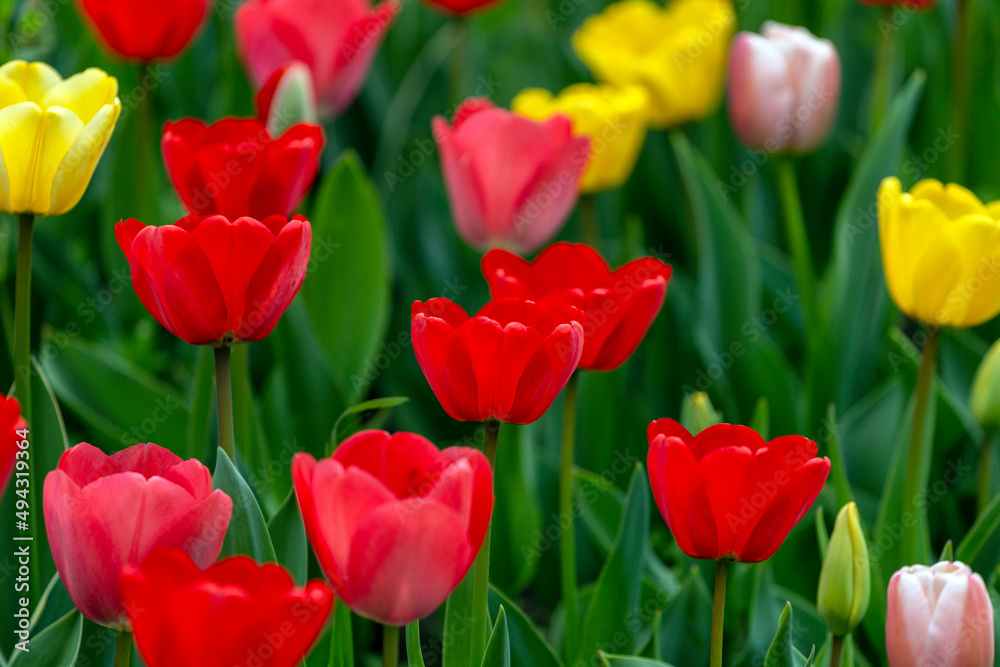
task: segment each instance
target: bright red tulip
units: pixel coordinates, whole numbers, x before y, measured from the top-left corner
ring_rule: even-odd
[[[292,464],[293,484],[309,539],[318,559],[339,597],[354,611],[382,623],[401,626],[433,613],[462,580],[482,546],[493,508],[492,471],[483,453],[463,446],[440,450],[420,435],[369,430],[354,435],[338,446],[331,458],[318,461],[308,454],[297,453]]]
[[[439,115],[433,119],[433,133],[440,152],[441,166],[457,231],[467,243],[477,248],[500,246],[530,253],[558,233],[571,212],[578,197],[580,180],[590,156],[590,139],[585,135],[573,136],[570,118],[558,114],[544,121],[536,121],[495,106],[484,98],[470,98],[460,106],[451,125]]]
[[[694,437],[680,424],[670,419],[659,419],[648,426],[649,451],[648,465],[652,490],[658,506],[681,550],[693,558],[733,560],[752,563],[766,560],[774,554],[796,523],[808,512],[823,486],[830,471],[830,459],[817,457],[816,443],[802,436],[783,436],[767,442],[751,428],[727,424],[714,424]]]
[[[333,592],[322,581],[313,581],[299,588],[285,569],[277,564],[258,565],[252,558],[241,556],[227,558],[203,570],[183,551],[175,549],[157,549],[139,566],[128,566],[121,580],[121,587],[140,654],[148,667],[177,667],[185,664],[203,667],[231,667],[238,665],[261,667],[293,667],[300,664],[320,634],[334,604]]]
[[[188,343],[212,345],[261,340],[270,333],[296,294],[305,277],[311,242],[311,229],[308,221],[300,215],[288,220],[280,216],[269,216],[260,221],[244,216],[232,222],[222,216],[201,217],[190,215],[171,225],[156,227],[129,218],[115,226],[116,237],[129,262],[133,285],[141,302],[160,324]]]
[[[321,115],[334,116],[348,106],[358,94],[385,35],[403,6],[398,0],[386,0],[373,9],[367,0],[248,0],[237,7],[235,14],[237,47],[244,64],[256,88],[262,87],[274,71],[291,61],[299,60],[311,69]]]
[[[64,452],[56,469],[46,476],[43,494],[45,526],[55,564],[68,593],[82,614],[95,622],[112,627],[129,627],[118,583],[125,566],[140,564],[156,546],[183,549],[202,568],[218,559],[231,516],[233,502],[222,490],[213,490],[211,472],[197,460],[184,461],[168,450],[153,444],[138,444],[110,456],[84,442]]]
[[[460,16],[466,15],[486,8],[501,4],[505,0],[425,0],[425,2],[433,8],[440,10],[446,14]]]
[[[310,187],[319,169],[319,160],[325,141],[322,127],[309,123],[297,123],[273,139],[262,120],[227,118],[208,126],[200,120],[187,118],[165,124],[161,143],[164,163],[178,195],[190,213],[200,215],[221,215],[233,220],[246,216],[261,220],[271,215],[290,216]]]
[[[201,27],[205,23],[212,6],[211,0],[78,0],[79,7],[86,20],[99,35],[106,48],[124,59],[145,62],[173,59],[192,42]]]
[[[473,317],[448,299],[436,298],[423,303],[416,301],[411,308],[411,331],[414,350],[420,366],[444,410],[458,421],[482,421],[493,419],[509,423],[525,424],[535,421],[547,410],[577,367],[584,347],[584,314],[573,306],[562,304],[549,305],[511,298],[496,299],[488,303]]]
[[[614,271],[596,250],[586,245],[561,242],[548,247],[531,263],[505,250],[495,249],[486,254],[482,261],[482,271],[490,287],[493,298],[510,297],[532,300],[548,304],[563,303],[577,307],[587,314],[584,326],[584,347],[579,367],[584,369],[611,370],[621,365],[637,348],[662,306],[672,270],[670,266],[653,257],[637,259]]]
[[[20,412],[20,406],[18,400],[0,395],[0,498],[2,498],[6,485],[13,471],[17,455],[20,450],[19,444],[23,439],[19,432],[28,427]]]

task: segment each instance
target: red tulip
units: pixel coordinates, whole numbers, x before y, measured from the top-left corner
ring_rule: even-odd
[[[433,8],[438,9],[447,14],[461,16],[469,14],[481,9],[501,4],[504,0],[424,0]]]
[[[203,570],[183,551],[175,549],[157,549],[139,566],[129,566],[120,581],[139,651],[147,667],[177,667],[185,664],[203,667],[231,667],[238,665],[261,667],[293,667],[300,664],[321,632],[334,604],[333,592],[322,581],[311,581],[304,587],[297,587],[290,574],[278,564],[259,565],[251,558],[242,555],[227,558]]]
[[[146,62],[172,59],[188,46],[206,20],[212,5],[211,0],[78,0],[79,7],[86,20],[99,35],[107,49],[125,59]]]
[[[672,270],[670,266],[653,257],[638,258],[614,272],[596,250],[586,245],[561,242],[548,247],[532,263],[504,250],[491,250],[482,260],[483,273],[490,287],[493,298],[512,297],[548,303],[564,303],[575,306],[586,313],[584,327],[584,347],[579,366],[584,369],[611,370],[621,365],[637,348],[662,306]]]
[[[310,188],[319,168],[319,158],[325,142],[322,127],[309,123],[297,123],[274,139],[262,120],[227,118],[208,126],[200,120],[188,118],[165,124],[161,144],[165,166],[179,196],[190,213],[200,215],[221,215],[233,220],[245,216],[260,220],[271,215],[289,216]]]
[[[493,418],[503,422],[525,424],[537,420],[549,407],[578,366],[584,344],[583,314],[578,308],[563,304],[547,305],[513,298],[496,299],[487,304],[473,317],[448,299],[436,298],[423,303],[416,301],[411,308],[411,331],[414,350],[420,366],[439,401],[448,414],[459,421],[482,421]]]
[[[670,419],[659,419],[648,426],[649,449],[648,464],[651,486],[658,506],[681,550],[693,558],[735,560],[743,562],[760,562],[772,556],[798,521],[808,512],[823,486],[830,471],[830,459],[817,457],[816,443],[802,436],[783,436],[767,442],[751,428],[727,424],[716,424],[693,436],[680,424]]]
[[[525,253],[536,249],[557,234],[571,212],[578,197],[580,178],[589,161],[591,140],[585,135],[573,136],[570,118],[559,114],[541,122],[496,107],[487,99],[471,98],[460,106],[451,125],[441,116],[433,118],[433,132],[440,152],[441,166],[456,228],[464,240],[474,247],[505,246]]]
[[[98,623],[114,627],[129,627],[118,581],[127,564],[140,564],[155,547],[182,548],[202,568],[218,559],[232,511],[232,500],[221,490],[213,491],[210,471],[195,459],[184,461],[166,449],[153,444],[138,444],[110,456],[83,442],[63,453],[57,468],[46,476],[43,493],[44,521],[53,557],[62,581],[81,614]]]
[[[352,610],[382,623],[401,626],[433,613],[463,579],[483,543],[493,508],[492,473],[485,456],[477,450],[457,446],[441,451],[420,435],[369,430],[355,434],[338,446],[331,458],[318,461],[308,454],[296,453],[292,466],[293,484],[309,539],[324,571],[339,596]]]
[[[133,284],[140,301],[160,324],[188,343],[213,345],[260,340],[270,333],[296,294],[305,277],[311,242],[311,229],[308,221],[300,215],[288,220],[280,216],[269,216],[260,221],[244,216],[232,222],[222,216],[202,217],[190,215],[171,225],[156,227],[129,218],[115,226],[116,237],[129,262]]]
[[[297,60],[306,64],[312,73],[317,99],[322,115],[331,116],[346,108],[358,94],[385,35],[403,6],[398,0],[386,0],[373,9],[366,0],[246,0],[235,10],[235,22],[238,51],[256,88],[263,86],[273,72],[289,62]]]
[[[898,4],[916,9],[928,9],[934,6],[937,2],[937,0],[859,0],[863,4],[877,6],[882,6]]]
[[[24,438],[18,433],[28,427],[20,412],[20,405],[17,399],[0,396],[0,498],[2,498],[6,485],[13,471],[18,452],[21,451],[19,445]]]

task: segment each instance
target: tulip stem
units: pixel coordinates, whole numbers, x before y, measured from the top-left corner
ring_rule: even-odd
[[[470,665],[480,665],[485,654],[488,617],[488,595],[490,548],[492,525],[492,519],[475,563],[475,567],[471,629],[471,658]],[[500,422],[490,418],[485,423],[484,451],[494,475],[494,487],[495,485],[495,460],[498,434]]]
[[[977,515],[981,514],[989,503],[992,498],[992,458],[994,434],[989,430],[984,436],[981,446],[978,471],[977,498]]]
[[[807,233],[798,186],[795,165],[791,158],[781,158],[777,163],[778,181],[787,238],[791,252],[799,291],[802,302],[807,332],[815,330],[817,312],[815,280]]]
[[[844,637],[835,635],[832,637],[831,648],[831,654],[830,667],[841,667],[843,660],[843,655]]]
[[[564,401],[562,449],[560,475],[560,522],[564,525],[560,539],[561,583],[563,604],[565,611],[564,645],[567,655],[572,654],[577,645],[577,635],[579,623],[579,613],[577,597],[577,575],[575,545],[575,534],[573,502],[574,476],[573,478],[578,385],[578,373],[574,372],[566,386]]]
[[[601,234],[600,227],[600,219],[596,199],[594,195],[585,193],[580,195],[579,202],[579,206],[583,239],[586,244],[600,251]]]
[[[922,563],[924,559],[918,539],[920,532],[920,503],[921,489],[924,484],[923,475],[925,453],[924,440],[927,408],[936,362],[939,339],[939,328],[928,328],[915,391],[915,402],[909,442],[907,464],[905,472],[901,525],[909,527],[904,531],[902,560],[906,563]]]
[[[724,615],[726,588],[729,562],[724,560],[717,560],[716,567],[712,622],[711,647],[711,658],[710,663],[711,667],[722,667]]]
[[[969,118],[970,104],[970,38],[972,15],[971,0],[957,0],[957,25],[952,47],[951,79],[952,85],[950,98],[951,106],[951,118],[955,143],[949,155],[949,181],[962,182],[967,159]]]
[[[235,444],[230,355],[230,346],[222,345],[214,349],[215,355],[217,402],[219,444],[235,465]]]
[[[399,637],[400,631],[399,627],[390,625],[383,625],[383,667],[398,667],[399,647]]]
[[[114,667],[129,667],[132,650],[132,637],[131,633],[124,631],[118,631],[116,634],[115,654]]]
[[[895,29],[893,13],[896,9],[895,5],[890,4],[885,6],[883,18],[878,25],[887,27],[880,30],[881,38],[877,46],[874,66],[873,85],[871,96],[871,132],[872,136],[877,131],[887,111],[892,93],[893,47],[893,36]]]
[[[461,16],[456,16],[451,19],[453,34],[453,45],[450,62],[450,92],[452,103],[456,108],[463,100],[465,96],[466,80],[466,73],[468,65],[468,27],[467,20]]]

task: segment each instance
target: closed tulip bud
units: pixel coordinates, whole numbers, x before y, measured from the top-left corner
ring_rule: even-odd
[[[804,28],[766,22],[760,35],[746,32],[737,35],[730,50],[728,108],[732,128],[741,142],[749,147],[773,153],[793,152],[802,154],[813,151],[825,142],[831,131],[838,112],[841,89],[841,67],[838,52],[830,41],[817,38]]]
[[[264,123],[271,136],[278,137],[288,128],[300,122],[317,123],[318,115],[312,75],[308,67],[300,61],[293,61],[276,70],[256,95],[257,118]]]
[[[714,407],[707,393],[703,392],[697,392],[685,395],[682,403],[680,423],[695,436],[708,427],[722,422],[722,416]]]
[[[871,579],[868,549],[855,503],[851,502],[844,506],[838,515],[820,575],[817,603],[819,615],[834,636],[843,637],[852,631],[864,617],[869,604],[871,589]]]
[[[973,381],[970,402],[972,414],[980,425],[985,429],[992,431],[1000,428],[1000,339],[991,346],[978,368]]]

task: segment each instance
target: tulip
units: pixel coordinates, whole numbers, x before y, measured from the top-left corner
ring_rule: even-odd
[[[994,663],[994,626],[992,605],[983,579],[963,563],[945,561],[931,566],[915,565],[902,568],[892,576],[888,591],[886,630],[886,647],[890,667],[991,667]]]
[[[990,347],[977,369],[973,380],[970,398],[970,409],[977,422],[987,431],[994,432],[1000,429],[1000,339]]]
[[[192,117],[164,125],[162,149],[165,166],[179,196],[190,213],[198,215],[221,215],[233,220],[246,216],[261,220],[271,215],[289,216],[309,189],[317,173],[325,135],[319,125],[308,123],[295,124],[274,139],[262,120],[226,118],[210,126]]]
[[[416,301],[411,310],[411,332],[415,355],[432,389],[446,412],[458,421],[498,420],[502,422],[524,424],[537,420],[548,408],[565,385],[580,361],[584,346],[583,312],[571,305],[561,304],[550,305],[511,298],[496,299],[487,304],[473,317],[448,299],[436,298],[423,303]]]
[[[488,8],[502,4],[503,0],[425,0],[428,5],[445,13],[454,16],[462,16],[470,14],[483,9]]]
[[[148,667],[176,667],[182,665],[197,665],[201,667],[231,667],[235,665],[262,667],[294,667],[300,664],[320,634],[334,604],[333,592],[322,581],[311,581],[303,587],[296,586],[290,573],[278,564],[259,565],[247,556],[229,557],[204,569],[180,549],[156,549],[143,563],[127,566],[120,582],[139,652]]]
[[[441,166],[456,228],[466,242],[478,248],[500,245],[526,252],[536,249],[558,233],[572,210],[579,194],[580,179],[590,157],[589,140],[586,136],[573,136],[569,117],[557,115],[542,123],[496,107],[487,99],[471,98],[459,107],[451,125],[441,116],[433,118],[433,132],[440,152]]]
[[[817,38],[804,28],[766,22],[759,35],[746,32],[739,33],[733,42],[729,60],[728,107],[731,125],[738,138],[748,147],[773,153],[792,152],[802,154],[814,151],[826,141],[836,120],[841,92],[841,68],[838,52],[830,41]]]
[[[736,26],[736,15],[730,0],[674,0],[664,7],[650,0],[624,0],[612,4],[599,14],[588,18],[573,37],[573,48],[598,81],[620,85],[635,84],[644,87],[650,95],[650,124],[656,128],[665,128],[704,118],[713,112],[721,99],[729,43]]]
[[[27,424],[20,414],[20,406],[18,400],[0,395],[0,498],[2,498],[7,484],[12,474],[18,454],[21,450],[20,444],[24,439],[23,434],[27,428]]]
[[[929,9],[937,3],[937,0],[859,0],[862,4],[874,6],[884,6],[897,4],[916,9]]]
[[[708,394],[702,390],[691,394],[686,394],[682,402],[680,423],[690,432],[695,435],[709,427],[722,422],[722,414],[715,409]]]
[[[368,430],[353,435],[338,446],[331,458],[316,461],[310,454],[296,453],[292,465],[293,484],[310,543],[328,579],[343,602],[356,612],[387,625],[402,626],[434,612],[463,579],[483,543],[491,517],[493,502],[491,468],[482,452],[461,446],[438,451],[432,442],[416,434]]]
[[[116,237],[129,263],[134,287],[140,300],[157,321],[175,335],[190,343],[218,346],[263,339],[270,333],[296,294],[305,277],[311,242],[311,229],[308,221],[300,215],[288,220],[280,216],[269,216],[260,221],[244,216],[232,222],[222,216],[201,217],[190,215],[171,225],[156,227],[131,219],[118,223],[115,228]]]
[[[190,44],[207,20],[212,6],[212,0],[78,0],[78,6],[86,21],[98,35],[106,48],[123,59],[145,62],[173,59]]]
[[[882,182],[878,196],[878,218],[883,267],[889,293],[900,310],[913,319],[938,327],[971,327],[992,319],[1000,310],[1000,281],[994,276],[1000,259],[1000,202],[985,205],[967,189],[955,184],[944,185],[930,178],[917,183],[909,193],[904,193],[899,180],[891,176]]]
[[[551,306],[564,304],[576,307],[587,315],[583,323],[584,343],[579,368],[611,371],[625,362],[639,345],[662,306],[672,271],[670,266],[653,257],[637,258],[614,272],[596,250],[586,245],[561,242],[547,248],[532,262],[528,262],[506,251],[497,249],[489,252],[482,260],[482,270],[490,287],[493,298],[509,297],[535,301]]]
[[[651,423],[648,429],[649,448],[648,463],[651,485],[656,503],[682,551],[693,558],[753,563],[769,559],[781,545],[791,529],[808,512],[823,486],[830,471],[830,459],[817,457],[816,443],[802,436],[783,436],[767,442],[751,428],[727,424],[713,425],[693,437],[681,424],[669,419],[661,419]]]
[[[273,73],[292,61],[302,61],[311,71],[320,113],[323,117],[331,117],[346,108],[357,96],[386,33],[403,7],[399,0],[386,0],[373,9],[366,0],[248,0],[238,6],[234,15],[237,49],[255,87],[261,88]]]
[[[580,192],[587,193],[620,187],[632,172],[645,138],[648,118],[648,96],[644,88],[634,85],[623,86],[574,84],[555,96],[543,89],[527,89],[518,94],[512,102],[512,111],[536,120],[543,120],[562,113],[571,119],[573,134],[589,136],[591,148],[590,159],[580,181]]]
[[[828,546],[827,553],[822,566],[817,597],[818,614],[834,637],[843,637],[850,633],[863,619],[869,604],[871,588],[871,574],[868,549],[855,503],[851,502],[844,506],[839,513]]]
[[[100,624],[124,629],[130,627],[118,582],[127,565],[140,565],[155,547],[182,548],[199,567],[207,567],[219,557],[232,510],[232,500],[221,490],[213,491],[210,471],[195,459],[184,461],[166,449],[153,444],[139,444],[109,456],[89,444],[82,443],[64,452],[56,469],[46,476],[43,492],[44,519],[50,547],[61,580],[77,608],[86,617]]]
[[[315,123],[318,119],[313,81],[310,71],[306,65],[298,61],[292,61],[276,70],[258,92],[255,99],[257,116],[265,125],[272,136],[277,137],[290,127],[303,122]]]
[[[111,135],[121,110],[121,103],[117,96],[117,80],[99,69],[90,68],[65,80],[47,64],[39,62],[32,63],[16,60],[0,66],[0,149],[5,167],[0,173],[0,211],[53,216],[69,211],[80,200]]]

